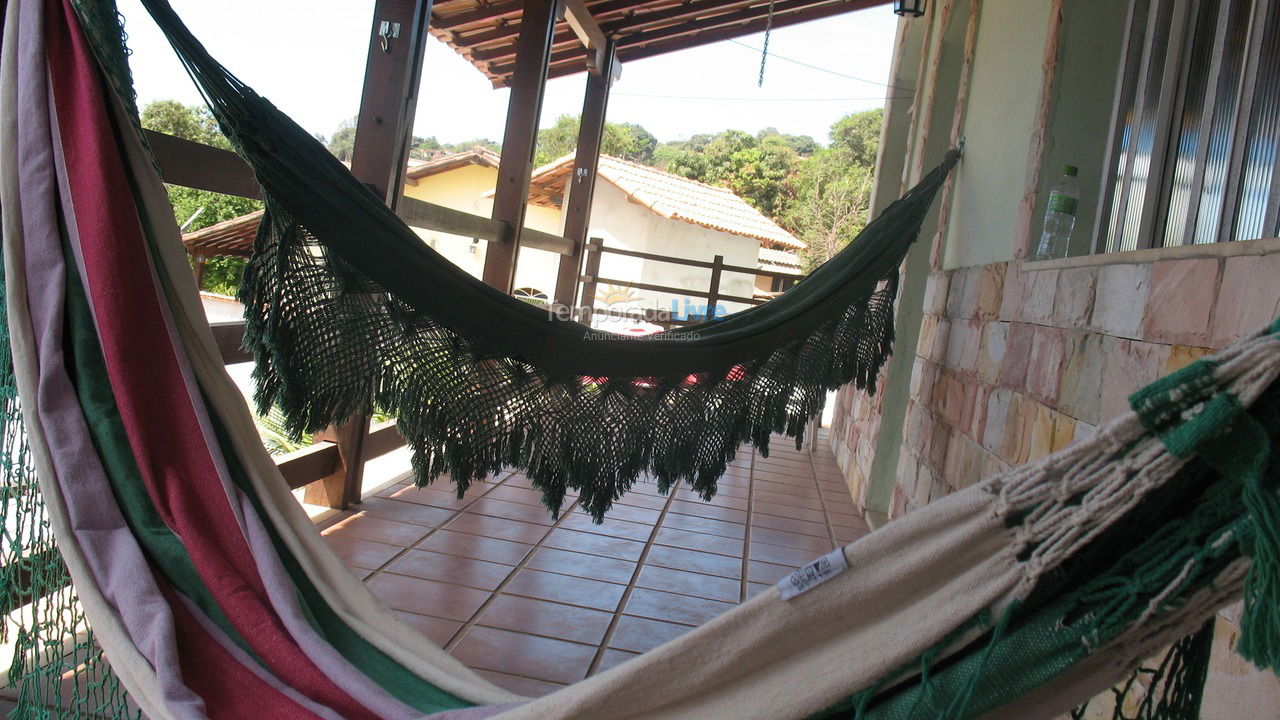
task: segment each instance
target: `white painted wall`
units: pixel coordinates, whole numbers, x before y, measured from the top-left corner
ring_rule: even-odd
[[[665,218],[641,205],[628,200],[626,194],[611,183],[602,179],[596,186],[588,237],[603,238],[605,246],[710,262],[717,255],[723,255],[726,264],[755,268],[758,261],[760,241],[676,220]],[[710,282],[710,270],[606,254],[602,258],[600,276],[706,292]],[[638,307],[671,309],[673,301],[679,313],[684,311],[686,300],[700,304],[704,301],[676,294],[636,289],[634,305]],[[720,293],[751,298],[755,277],[738,273],[722,273]],[[740,303],[721,303],[728,314],[750,306]]]
[[[1026,159],[1038,109],[1038,101],[1043,79],[1042,65],[1051,3],[1020,0],[987,0],[982,5],[963,134],[966,140],[964,161],[957,165],[954,203],[947,236],[944,263],[947,269],[1011,260],[1018,213],[1026,181]]]
[[[758,261],[760,241],[660,216],[642,205],[629,201],[623,192],[603,178],[596,187],[588,236],[604,238],[606,246],[710,262],[718,254],[724,256],[726,264],[754,268]],[[404,188],[407,196],[488,217],[492,208],[492,199],[485,197],[495,186],[498,171],[488,167],[469,166],[419,179],[418,184]],[[706,292],[710,281],[710,270],[605,254],[601,268],[601,276]],[[448,259],[477,278],[482,276],[487,243],[459,236],[415,228],[421,238]],[[555,253],[522,247],[517,260],[514,288],[531,288],[553,297],[560,258]],[[671,309],[673,301],[678,312],[684,312],[686,300],[701,306],[704,302],[677,294],[635,290],[629,295],[636,298],[625,307]],[[526,226],[549,233],[563,234],[563,210],[532,205],[527,207]],[[738,273],[722,273],[721,293],[751,298],[755,277]],[[722,303],[725,312],[735,312],[749,306],[741,303]]]

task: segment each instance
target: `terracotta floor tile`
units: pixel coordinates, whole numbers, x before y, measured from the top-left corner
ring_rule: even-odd
[[[555,521],[548,509],[540,505],[535,506],[503,500],[491,499],[487,497],[478,500],[467,508],[467,512],[511,520],[551,526]]]
[[[759,527],[753,527],[751,541],[811,551],[816,555],[829,551],[835,546],[829,536],[820,538],[809,535],[805,535]]]
[[[676,548],[692,550],[729,556],[735,558],[740,558],[744,549],[744,541],[737,539],[694,532],[668,527],[661,527],[655,537],[655,543]]]
[[[749,582],[747,585],[747,599],[749,600],[774,587],[774,585],[770,584]]]
[[[454,491],[442,485],[437,485],[425,488],[404,487],[387,496],[396,500],[437,507],[444,509],[455,510],[465,507],[483,495],[488,486],[471,487],[463,498],[459,499]]]
[[[504,484],[486,493],[485,499],[493,499],[519,503],[545,509],[541,499],[542,493],[536,490]]]
[[[631,561],[638,561],[644,549],[643,543],[625,539],[562,528],[557,528],[548,535],[544,543],[548,547]]]
[[[667,502],[666,496],[653,496],[635,493],[627,493],[615,501],[615,505],[623,505],[644,508],[652,510],[661,510],[666,506]]]
[[[793,567],[751,560],[748,564],[748,580],[752,582],[772,584],[789,575],[794,571]]]
[[[486,627],[472,627],[451,651],[454,656],[471,667],[559,683],[571,683],[584,678],[596,654],[596,647]]]
[[[708,534],[737,539],[745,538],[745,529],[744,525],[724,521],[679,514],[668,514],[664,520],[663,527],[671,527],[693,532],[700,532]]]
[[[652,532],[652,527],[648,525],[606,518],[602,524],[596,524],[585,514],[575,513],[565,519],[561,527],[597,534],[628,539],[643,542],[648,540]]]
[[[418,545],[419,549],[471,558],[509,565],[517,565],[533,549],[532,545],[448,530],[444,529],[435,532]]]
[[[816,553],[809,550],[752,542],[749,551],[750,559],[796,568],[817,558],[822,553]]]
[[[606,649],[602,655],[600,663],[593,674],[599,674],[622,664],[627,661],[639,656],[639,653],[635,653],[613,649]]]
[[[391,574],[381,573],[368,580],[367,584],[371,591],[391,608],[451,620],[468,621],[490,596],[489,592],[421,579]]]
[[[526,565],[530,568],[608,582],[623,584],[629,583],[635,572],[635,563],[627,561],[552,548],[544,548],[537,551]]]
[[[546,526],[502,519],[488,516],[463,513],[448,524],[445,529],[477,535],[530,544],[538,543],[549,531]]]
[[[325,529],[324,533],[328,535],[336,533],[344,536],[405,547],[409,547],[423,538],[430,530],[420,525],[389,520],[360,513],[337,522]]]
[[[549,694],[565,686],[565,684],[555,683],[485,670],[477,670],[477,674],[501,688],[519,695],[534,698]]]
[[[689,626],[625,615],[620,618],[609,643],[610,648],[639,653],[645,652],[692,630]]]
[[[442,647],[448,643],[462,626],[464,623],[419,614],[393,610],[394,615],[400,620]]]
[[[747,522],[747,511],[718,506],[700,501],[673,500],[669,512],[743,524]]]
[[[821,512],[824,508],[820,500],[800,497],[796,495],[763,491],[755,491],[754,500],[758,503],[764,503],[792,507],[804,508]]]
[[[690,571],[717,576],[734,580],[741,578],[742,563],[740,554],[743,544],[738,540],[739,556],[735,557],[708,553],[663,545],[652,546],[646,559],[646,564],[673,569]]]
[[[370,516],[432,528],[440,526],[455,514],[451,510],[385,498],[371,497],[354,507]]]
[[[829,526],[825,523],[811,522],[764,514],[755,514],[752,518],[752,526],[762,528],[823,538],[831,538],[831,533]]]
[[[729,603],[680,595],[653,590],[638,588],[633,590],[625,609],[626,614],[642,617],[696,626],[701,625],[735,606],[735,603]]]
[[[812,480],[804,480],[793,483],[758,480],[752,485],[756,493],[762,493],[766,492],[775,493],[793,499],[802,499],[810,503],[816,502],[821,506],[821,500],[820,493]]]
[[[761,514],[787,518],[809,522],[826,523],[826,516],[823,511],[786,505],[763,501],[759,501],[752,507],[753,515]]]
[[[513,570],[511,566],[489,562],[481,560],[414,549],[410,551],[383,569],[387,572],[450,583],[485,590],[496,590]]]
[[[612,613],[511,595],[499,594],[485,609],[477,621],[478,625],[568,640],[597,646],[602,642],[613,617]]]
[[[615,610],[625,591],[625,586],[524,568],[504,587],[504,592],[539,599],[547,600],[611,612]]]
[[[870,531],[843,527],[833,526],[833,530],[836,540],[840,543],[846,545],[861,539],[870,533]]]
[[[829,510],[830,520],[832,525],[865,530],[869,529],[869,525],[863,517],[859,515],[848,513],[844,513],[837,510]]]
[[[656,523],[661,514],[660,510],[657,510],[629,505],[616,504],[606,513],[606,519],[627,521],[651,525]],[[585,511],[579,509],[574,512],[586,515]]]
[[[360,568],[368,570],[376,570],[401,552],[403,548],[396,546],[364,540],[342,534],[325,536],[325,540],[343,562],[350,567]]]
[[[742,583],[738,580],[652,565],[648,565],[641,570],[636,582],[637,587],[651,589],[732,603],[739,602]]]
[[[727,495],[719,493],[709,501],[703,500],[698,494],[683,488],[677,492],[676,501],[680,501],[736,510],[745,511],[749,508],[749,492],[740,497]]]

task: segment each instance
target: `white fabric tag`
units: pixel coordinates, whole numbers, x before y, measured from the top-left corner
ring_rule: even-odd
[[[842,548],[838,548],[798,569],[777,583],[780,596],[785,600],[789,600],[827,581],[847,569],[848,565]]]

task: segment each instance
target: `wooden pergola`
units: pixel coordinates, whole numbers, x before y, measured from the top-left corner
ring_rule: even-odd
[[[884,4],[886,0],[400,0],[375,0],[360,107],[350,171],[411,225],[488,241],[483,281],[510,293],[520,246],[549,250],[561,255],[554,301],[571,306],[576,300],[610,88],[621,63]],[[428,35],[439,38],[469,60],[496,85],[511,90],[491,219],[402,196]],[[562,238],[523,228],[540,113],[547,79],[589,72]],[[257,198],[259,189],[250,169],[233,153],[153,132],[147,133],[165,182],[234,195]],[[359,417],[322,435],[337,445],[339,460],[335,472],[307,487],[307,501],[344,508],[359,501],[369,423],[367,417]]]

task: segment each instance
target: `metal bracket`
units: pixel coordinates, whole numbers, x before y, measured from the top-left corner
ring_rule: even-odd
[[[399,38],[401,25],[400,23],[394,23],[385,20],[380,22],[379,31],[379,36],[383,52],[390,53],[390,42],[392,39]]]

